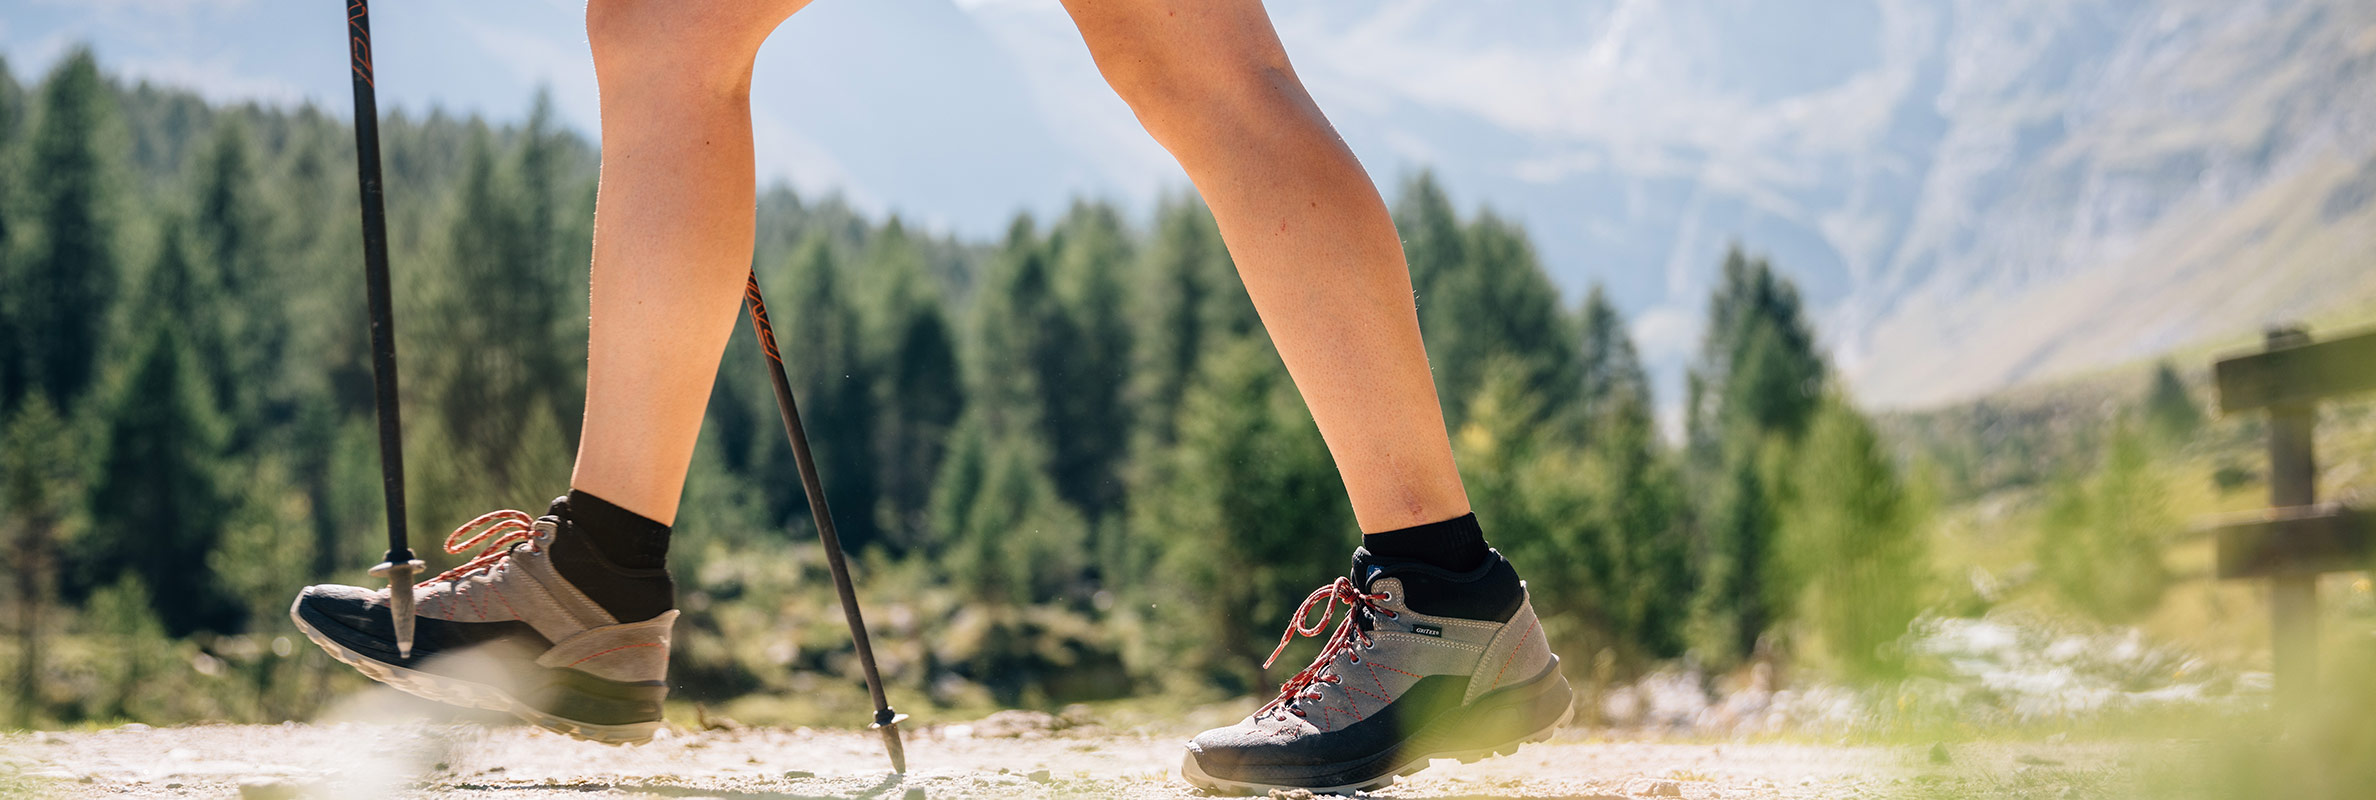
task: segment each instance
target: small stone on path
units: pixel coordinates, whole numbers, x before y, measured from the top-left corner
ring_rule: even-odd
[[[1049,770],[1043,769],[1032,771],[1027,775],[1028,779],[1035,782],[1043,783],[1047,783],[1051,782],[1051,774]]]
[[[1682,793],[1680,784],[1675,780],[1642,778],[1631,781],[1625,787],[1625,794],[1640,797],[1681,797]]]

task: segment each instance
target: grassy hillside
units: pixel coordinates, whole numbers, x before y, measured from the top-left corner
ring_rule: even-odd
[[[2171,582],[2159,605],[2135,623],[2150,636],[2234,667],[2267,669],[2268,613],[2262,584],[2214,579],[2212,542],[2201,530],[2212,516],[2267,506],[2265,423],[2259,413],[2220,415],[2209,380],[2213,354],[2249,348],[2248,342],[2231,340],[2182,350],[2169,358],[2205,420],[2186,434],[2153,433],[2144,408],[2151,381],[2163,359],[2142,360],[2054,381],[2032,384],[1937,409],[1884,415],[1877,420],[1902,459],[1930,478],[1940,501],[1932,558],[1952,597],[1972,608],[2014,608],[2066,613],[2063,603],[2038,578],[2038,557],[2056,496],[2100,471],[2119,430],[2135,430],[2150,443],[2146,477],[2159,491],[2159,515],[2170,523],[2157,542]],[[2376,502],[2376,394],[2322,405],[2316,439],[2321,500]],[[2365,627],[2376,614],[2376,601],[2366,572],[2328,575],[2321,594],[2330,628]],[[2354,328],[2337,321],[2314,325],[2313,332]]]

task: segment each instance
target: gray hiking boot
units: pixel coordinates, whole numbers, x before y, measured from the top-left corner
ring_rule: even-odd
[[[541,519],[513,509],[486,514],[457,529],[445,544],[449,554],[484,547],[471,561],[416,585],[417,625],[411,658],[398,657],[387,590],[320,584],[302,589],[290,610],[297,627],[332,656],[378,681],[429,700],[511,713],[533,724],[579,738],[608,743],[647,741],[660,726],[671,626],[678,613],[670,607],[673,591],[665,570],[623,569],[610,564],[572,532],[564,497]],[[599,584],[600,603],[585,589]]]
[[[1357,549],[1352,574],[1314,592],[1299,609],[1272,661],[1295,635],[1319,636],[1337,602],[1348,606],[1347,615],[1310,666],[1285,682],[1277,698],[1237,725],[1203,732],[1188,744],[1181,775],[1190,783],[1212,793],[1259,795],[1277,789],[1301,789],[1317,793],[1347,793],[1383,788],[1397,776],[1423,770],[1431,758],[1475,759],[1514,752],[1521,744],[1544,740],[1572,717],[1573,692],[1549,649],[1522,582],[1497,551],[1477,570],[1458,574],[1423,563],[1381,558]],[[1316,604],[1324,609],[1319,621],[1305,626],[1308,610]]]

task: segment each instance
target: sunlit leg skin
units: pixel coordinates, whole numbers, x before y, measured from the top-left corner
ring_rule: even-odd
[[[755,179],[748,92],[753,60],[766,35],[809,0],[684,4],[669,0],[596,0],[588,5],[587,26],[599,83],[603,154],[594,230],[586,415],[571,486],[662,524],[672,524],[716,369],[735,322],[755,237]]]
[[[1343,474],[1364,539],[1350,575],[1321,588],[1306,603],[1347,605],[1349,611],[1309,666],[1284,682],[1277,697],[1239,724],[1202,732],[1188,744],[1180,774],[1192,784],[1217,793],[1253,795],[1284,788],[1343,794],[1380,788],[1438,756],[1473,760],[1546,738],[1571,716],[1573,698],[1515,570],[1499,554],[1486,550],[1454,465],[1418,327],[1407,268],[1388,212],[1370,180],[1299,83],[1258,0],[1065,0],[1101,70],[1155,138],[1174,154],[1210,205],[1249,294]]]
[[[1211,209],[1254,304],[1323,435],[1346,484],[1360,529],[1374,533],[1454,518],[1471,510],[1454,463],[1418,326],[1408,271],[1392,220],[1373,183],[1299,82],[1258,0],[1065,0],[1101,71],[1154,137],[1176,157]]]
[[[436,701],[508,712],[548,730],[604,743],[648,741],[662,725],[675,589],[666,568],[667,538],[714,374],[732,325],[754,241],[755,200],[748,89],[752,60],[767,34],[806,0],[704,4],[643,0],[596,0],[588,6],[588,33],[601,83],[604,149],[592,279],[592,326],[586,423],[572,492],[538,517],[514,509],[491,513],[465,524],[459,535],[485,544],[481,554],[416,586],[418,636],[409,655],[394,648],[389,593],[360,587],[319,584],[302,590],[290,611],[294,625],[333,658],[399,690]]]

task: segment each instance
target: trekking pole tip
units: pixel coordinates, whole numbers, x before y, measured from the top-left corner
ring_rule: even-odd
[[[886,748],[896,774],[906,774],[906,762],[902,738],[898,728],[898,723],[908,718],[908,715],[896,713],[887,707],[878,711],[875,720],[869,727],[879,731],[884,740]]]
[[[415,632],[415,615],[414,578],[425,570],[425,562],[411,557],[411,552],[391,552],[386,560],[370,569],[370,575],[386,578],[390,583],[391,614],[395,638],[400,659],[409,659]]]

